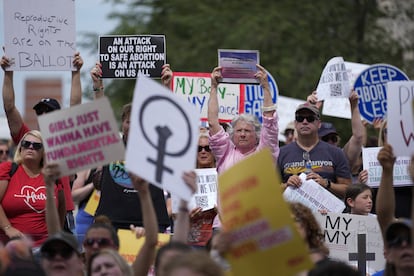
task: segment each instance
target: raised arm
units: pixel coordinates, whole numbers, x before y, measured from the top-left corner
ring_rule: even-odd
[[[4,109],[8,122],[9,127],[12,138],[13,137],[17,136],[20,130],[23,125],[23,118],[18,110],[15,105],[15,93],[13,83],[13,71],[6,71],[6,68],[11,65],[11,61],[4,55],[1,60],[0,64],[4,71],[3,90],[2,92]]]
[[[346,144],[343,149],[351,169],[356,162],[362,150],[363,143],[364,137],[364,127],[361,120],[361,117],[358,106],[358,94],[353,90],[351,93],[349,98],[351,110],[351,117],[352,135],[349,140]]]
[[[102,66],[98,60],[95,65],[93,69],[91,70],[90,75],[93,82],[94,99],[98,99],[104,96],[104,87],[102,78]]]
[[[259,81],[260,85],[262,88],[264,93],[263,106],[263,116],[268,117],[273,117],[273,115],[276,109],[276,106],[274,105],[269,85],[267,72],[266,72],[265,68],[258,64],[257,65],[258,71],[255,75],[255,76]]]
[[[56,207],[55,196],[54,191],[56,183],[60,176],[61,172],[58,164],[46,164],[42,170],[42,175],[43,173],[44,180],[46,187],[46,220],[48,232],[49,235],[52,235],[60,231],[61,231],[62,227],[60,222],[59,217],[58,211]]]
[[[220,131],[221,127],[219,123],[219,109],[218,96],[217,92],[219,81],[222,77],[221,72],[222,67],[216,67],[211,74],[211,87],[210,94],[208,102],[208,119],[210,135],[213,135]]]
[[[171,84],[173,73],[171,69],[169,64],[166,64],[162,66],[161,80],[163,85],[169,89],[171,89]]]
[[[83,60],[79,52],[76,52],[74,56],[73,65],[75,66],[76,70],[77,71],[72,71],[71,91],[70,96],[70,106],[73,106],[81,103],[82,97],[81,79],[81,75],[80,71],[82,66],[83,66]]]
[[[378,154],[377,158],[381,165],[383,169],[381,177],[380,184],[377,194],[376,199],[376,212],[378,221],[384,238],[386,229],[391,222],[395,219],[394,215],[395,211],[395,196],[393,186],[393,170],[396,157],[394,156],[392,146],[388,144],[385,144]]]
[[[130,173],[131,179],[135,189],[137,190],[140,201],[143,220],[143,225],[145,229],[145,241],[132,266],[134,271],[134,276],[146,276],[148,273],[150,267],[154,260],[156,251],[156,246],[158,242],[158,224],[149,188],[149,183],[134,174]]]

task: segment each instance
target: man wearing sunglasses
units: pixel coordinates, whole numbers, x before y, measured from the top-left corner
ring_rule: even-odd
[[[13,71],[5,70],[10,66],[12,61],[4,55],[0,61],[0,65],[4,71],[3,92],[3,100],[4,110],[7,118],[11,136],[15,146],[19,143],[21,139],[30,129],[24,122],[22,116],[17,108],[15,104],[15,93],[13,83]],[[80,78],[80,70],[83,65],[83,60],[79,52],[75,52],[73,59],[73,64],[76,70],[72,72],[72,77],[70,99],[70,105],[73,106],[81,103],[82,93]],[[69,177],[63,177],[62,182],[64,189],[64,193],[66,206],[58,206],[61,208],[60,213],[65,222],[65,228],[71,232],[74,227],[73,211],[75,208],[71,193]],[[38,116],[50,112],[61,109],[61,107],[57,100],[52,98],[43,98],[33,108]]]
[[[344,154],[341,149],[319,139],[318,132],[321,125],[319,109],[310,103],[305,103],[298,106],[295,113],[295,129],[297,133],[297,137],[296,141],[282,147],[281,146],[278,162],[279,169],[281,173],[284,189],[288,186],[295,188],[300,186],[302,182],[298,175],[307,172],[306,180],[313,180],[340,198],[344,197],[346,189],[351,182],[351,176],[349,166]],[[311,167],[307,169],[307,164]]]
[[[9,150],[9,146],[7,142],[2,140],[0,140],[0,163],[2,162],[11,161],[11,159],[9,155],[10,154]]]

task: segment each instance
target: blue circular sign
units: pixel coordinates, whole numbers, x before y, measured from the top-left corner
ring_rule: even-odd
[[[409,79],[405,73],[396,67],[388,64],[374,64],[360,73],[354,84],[354,90],[358,93],[359,99],[358,105],[361,116],[371,124],[376,118],[385,118],[387,111],[387,90],[386,92],[387,82],[409,80]]]
[[[246,113],[255,115],[259,120],[259,122],[262,122],[262,110],[261,110],[263,102],[264,96],[263,88],[259,85],[245,85],[245,97],[244,112]],[[272,97],[274,103],[277,103],[278,93],[278,89],[277,84],[275,80],[271,74],[266,70],[268,76],[269,86]]]

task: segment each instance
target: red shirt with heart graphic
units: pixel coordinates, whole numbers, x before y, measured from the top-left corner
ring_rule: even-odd
[[[11,162],[0,164],[0,180],[9,180],[7,188],[1,200],[1,205],[11,225],[27,236],[33,239],[35,247],[40,246],[47,237],[48,235],[45,217],[46,205],[46,188],[42,173],[35,177],[29,177],[21,165],[19,165],[17,170],[11,179],[8,174],[11,167]],[[2,230],[0,230],[0,238],[3,242],[7,242],[8,238]],[[62,185],[56,185],[55,192],[56,204],[58,204],[57,199],[58,190],[62,189]]]

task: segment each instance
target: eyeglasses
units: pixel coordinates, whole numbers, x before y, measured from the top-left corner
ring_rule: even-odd
[[[334,135],[327,135],[323,137],[322,136],[322,140],[326,142],[331,141],[334,143],[335,143],[339,140],[338,139],[337,135],[333,134]]]
[[[106,238],[98,238],[96,239],[94,238],[84,239],[83,245],[86,247],[92,247],[96,242],[98,245],[98,247],[105,247],[112,246],[113,244],[113,243],[110,239]]]
[[[55,258],[58,253],[62,258],[66,260],[70,258],[73,254],[75,252],[73,248],[65,246],[66,247],[58,248],[50,248],[46,250],[48,251],[41,252],[41,256],[46,259],[51,260]]]
[[[318,119],[316,117],[312,115],[306,116],[297,115],[295,118],[296,121],[299,122],[303,122],[306,118],[307,122],[311,123],[315,121],[316,120]]]
[[[9,155],[9,150],[0,150],[0,155],[7,154],[5,155]]]
[[[40,150],[43,146],[43,144],[38,142],[34,142],[23,140],[21,143],[21,147],[27,149],[31,148],[30,147],[31,145],[34,150]]]
[[[387,243],[389,248],[398,248],[402,247],[405,241],[407,246],[411,246],[411,239],[410,235],[406,235],[408,236],[398,236],[392,240]]]
[[[210,152],[211,150],[209,146],[208,145],[206,146],[198,146],[198,152],[200,152],[204,149],[206,152]]]
[[[47,106],[42,106],[44,107],[40,107],[35,110],[37,116],[38,114],[38,116],[43,114],[45,113],[48,113],[52,111],[53,111],[53,109]]]

